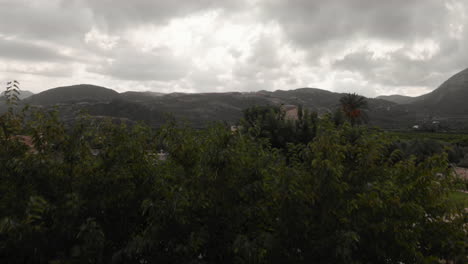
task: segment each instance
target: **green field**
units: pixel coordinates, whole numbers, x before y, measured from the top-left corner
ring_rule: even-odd
[[[464,207],[464,208],[468,208],[468,193],[466,193],[458,191],[455,191],[451,193],[449,197],[451,201],[453,201],[455,205],[460,205]]]
[[[387,132],[389,135],[394,136],[402,140],[426,139],[437,140],[450,143],[455,143],[463,145],[468,147],[468,133],[449,133],[427,132],[418,132],[410,131],[406,132],[400,131],[402,132]]]

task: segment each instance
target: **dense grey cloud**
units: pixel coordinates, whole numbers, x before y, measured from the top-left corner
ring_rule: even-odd
[[[243,6],[243,0],[226,0],[220,1],[214,0],[177,1],[155,0],[35,0],[0,0],[0,13],[2,20],[0,27],[0,32],[24,36],[28,36],[42,39],[73,36],[80,37],[94,26],[101,27],[107,30],[119,31],[123,28],[129,28],[147,23],[155,23],[164,24],[171,19],[209,10],[237,10]]]
[[[58,52],[54,49],[50,47],[17,40],[5,39],[0,37],[0,57],[8,59],[12,59],[30,61],[41,61],[45,60],[56,61],[63,61],[69,59],[68,57]]]
[[[362,37],[382,38],[392,40],[400,40],[404,39],[411,40],[430,35],[444,23],[449,15],[445,10],[445,1],[437,0],[398,0],[386,1],[364,0],[350,0],[346,1],[340,0],[315,1],[305,0],[270,0],[264,2],[264,14],[269,17],[278,20],[286,30],[287,34],[304,46],[319,45],[325,42],[349,39],[357,36]]]
[[[204,0],[182,1],[148,0],[0,0],[0,79],[5,80],[12,78],[24,79],[23,85],[47,88],[34,83],[50,83],[62,85],[89,82],[110,87],[117,86],[119,90],[133,89],[194,92],[199,91],[239,91],[289,89],[308,86],[343,92],[357,91],[368,96],[396,93],[415,95],[429,91],[456,72],[468,67],[468,54],[464,49],[468,39],[468,2],[464,0],[397,0],[387,1],[365,0]]]
[[[129,48],[119,50],[115,55],[111,56],[112,59],[107,62],[97,66],[90,66],[88,70],[99,74],[108,75],[121,80],[144,81],[168,81],[177,80],[187,75],[188,71],[188,65],[181,59],[174,56],[165,50],[159,50],[148,52],[137,52]]]
[[[53,78],[72,77],[73,65],[50,65],[31,67],[25,66],[27,67],[23,67],[16,65],[10,65],[5,68],[3,72],[18,74],[22,74],[42,76],[51,77]]]
[[[6,35],[11,35],[23,38],[38,40],[51,40],[55,42],[60,42],[70,38],[76,41],[81,38],[81,35],[87,32],[93,24],[92,19],[92,13],[83,8],[73,8],[64,4],[68,1],[50,0],[41,1],[33,0],[17,0],[13,1],[7,0],[0,0],[0,15],[1,19],[0,28],[0,33]]]
[[[468,39],[468,20],[465,14],[468,10],[468,3],[464,1],[420,0],[399,0],[391,1],[357,0],[346,1],[338,0],[319,1],[297,0],[285,1],[273,0],[264,2],[263,16],[278,22],[288,37],[300,47],[307,51],[309,64],[323,65],[323,58],[332,65],[332,69],[358,73],[364,80],[377,84],[391,87],[408,86],[430,86],[434,88],[444,78],[455,72],[468,67],[467,52],[462,48]],[[396,48],[385,51],[385,49],[392,46]],[[384,54],[379,57],[379,52]]]
[[[75,0],[74,4],[80,6],[87,8],[92,13],[93,17],[98,24],[108,29],[117,30],[123,27],[129,27],[140,24],[149,23],[165,23],[169,20],[175,17],[182,17],[196,13],[214,9],[229,10],[229,11],[236,10],[244,6],[244,0],[225,0],[221,1],[217,0],[174,1],[160,0],[135,0],[131,1],[125,0]]]

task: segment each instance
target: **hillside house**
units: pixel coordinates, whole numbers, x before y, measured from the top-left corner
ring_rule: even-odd
[[[285,113],[285,118],[286,120],[290,120],[294,121],[298,120],[298,107],[295,105],[282,105],[281,108]]]
[[[38,152],[35,147],[33,139],[31,136],[23,135],[15,135],[17,136],[12,137],[28,147],[29,148],[29,152],[33,154],[37,154]]]
[[[455,167],[454,170],[456,175],[461,178],[467,180],[468,180],[468,169],[466,168],[459,167]]]

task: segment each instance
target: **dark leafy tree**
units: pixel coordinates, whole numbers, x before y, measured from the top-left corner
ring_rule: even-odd
[[[270,106],[256,106],[244,110],[244,117],[240,123],[240,132],[251,136],[258,139],[263,139],[270,143],[273,148],[286,149],[288,144],[306,144],[314,138],[316,133],[318,118],[316,113],[312,113],[307,110],[302,108],[302,106],[298,106],[297,111],[297,118],[290,119],[286,118],[286,113],[282,107]]]
[[[441,260],[451,260],[466,264],[466,215],[463,208],[452,203],[449,196],[457,188],[445,152],[420,158],[403,156],[386,134],[360,126],[342,125],[337,127],[329,118],[320,119],[302,109],[294,122],[283,119],[281,111],[268,108],[246,111],[246,131],[233,133],[221,124],[202,130],[198,130],[172,122],[155,131],[143,125],[128,126],[124,124],[84,117],[68,128],[59,120],[56,113],[36,110],[25,120],[18,111],[2,114],[0,136],[0,263],[437,263]],[[16,134],[33,138],[33,145],[28,145]],[[161,159],[158,153],[162,146],[167,154],[167,159]]]
[[[368,104],[365,97],[359,95],[354,93],[344,95],[340,100],[341,109],[344,114],[346,118],[352,125],[356,125],[366,123],[368,118],[367,117],[366,110],[368,110]]]

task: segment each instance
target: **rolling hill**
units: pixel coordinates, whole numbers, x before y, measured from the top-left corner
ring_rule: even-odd
[[[125,118],[135,121],[144,121],[155,126],[161,125],[164,121],[164,117],[169,114],[180,120],[187,121],[196,127],[204,127],[208,123],[216,121],[224,121],[230,123],[236,123],[242,116],[242,110],[255,105],[276,105],[287,104],[302,105],[306,108],[321,113],[332,112],[338,105],[338,101],[342,94],[314,88],[303,88],[287,91],[279,90],[271,92],[265,91],[242,93],[238,92],[216,93],[200,93],[196,94],[178,93],[165,94],[148,92],[125,92],[120,94],[110,89],[92,85],[77,85],[51,89],[35,95],[24,101],[23,103],[45,107],[56,106],[65,120],[72,120],[83,110],[94,116],[108,116],[120,118]],[[372,110],[372,118],[378,125],[388,123],[385,119],[390,108],[396,104],[380,99],[369,99],[369,103]]]
[[[33,95],[34,95],[34,93],[26,90],[20,90],[19,93],[18,98],[21,100],[23,100]],[[5,92],[1,92],[0,95],[0,101],[3,101],[5,99],[4,96]]]
[[[71,86],[54,88],[32,96],[23,101],[26,104],[36,105],[46,107],[54,105],[59,106],[59,110],[65,119],[72,120],[83,110],[95,116],[109,116],[117,118],[124,118],[135,121],[144,121],[154,126],[160,126],[164,121],[164,117],[169,114],[180,120],[186,120],[196,127],[202,127],[212,121],[224,121],[230,123],[235,123],[241,118],[243,109],[256,105],[301,105],[313,111],[320,113],[333,112],[338,106],[339,100],[344,94],[313,88],[302,88],[294,90],[263,91],[243,93],[237,92],[215,93],[172,93],[168,94],[149,92],[130,92],[118,93],[114,90],[94,85],[83,84]],[[369,114],[372,124],[387,128],[405,128],[428,121],[449,119],[455,117],[459,118],[458,122],[468,123],[468,104],[464,101],[468,100],[468,69],[458,73],[449,79],[432,92],[418,97],[408,97],[396,95],[368,99],[369,105]]]
[[[76,102],[95,102],[110,101],[114,99],[119,98],[119,93],[111,89],[106,88],[98,86],[85,84],[80,84],[82,85],[77,85],[62,87],[53,88],[34,95],[26,99],[25,102],[34,105],[47,105],[62,104]]]
[[[414,111],[422,111],[433,115],[444,116],[468,116],[468,69],[466,69],[456,74],[443,83],[435,90],[427,94],[415,98],[415,100],[412,105]]]
[[[385,100],[399,104],[409,104],[417,100],[417,97],[413,97],[400,95],[385,95],[383,96],[379,96],[375,99],[380,99]]]

